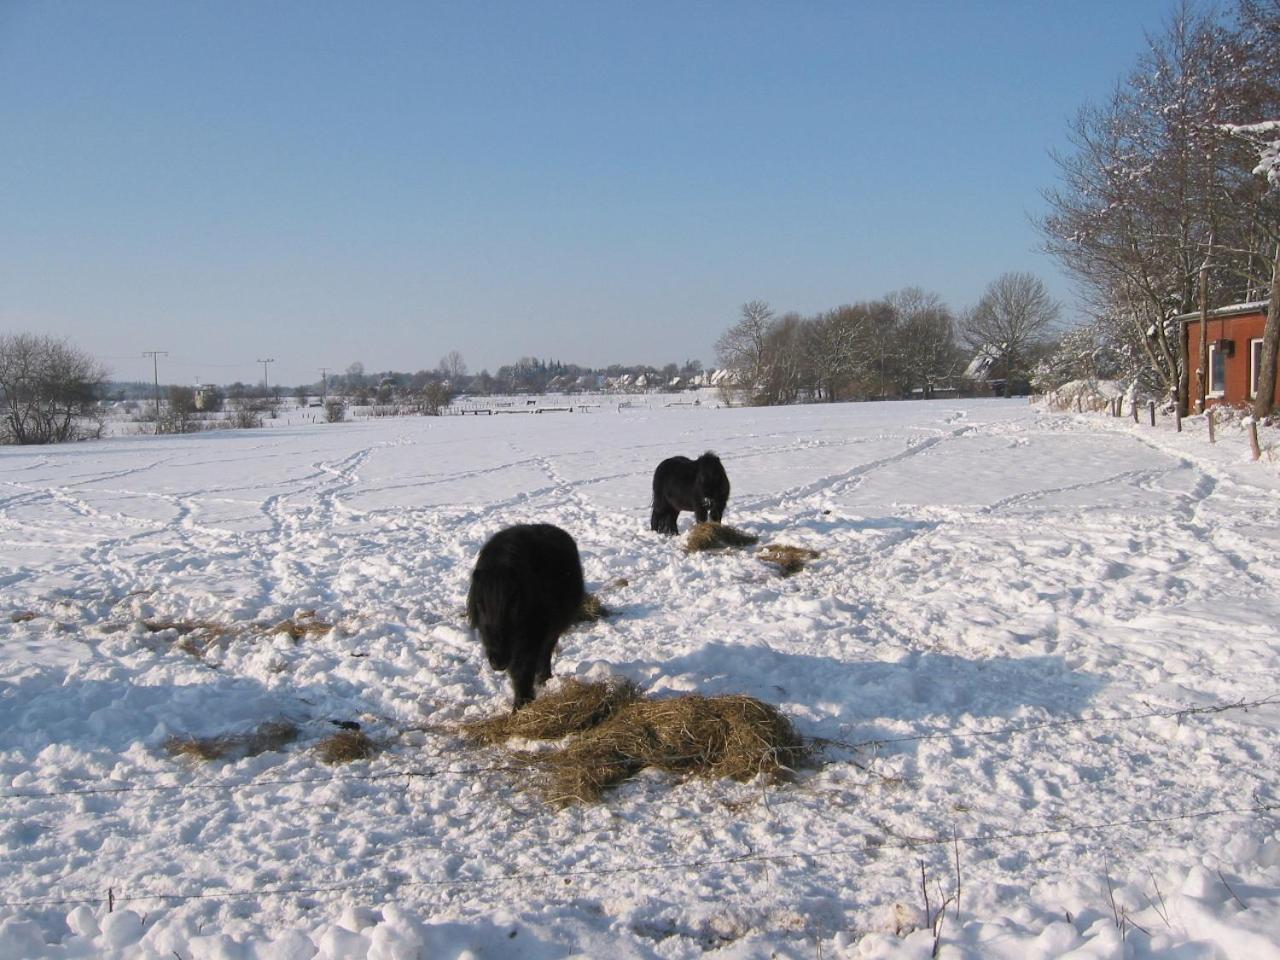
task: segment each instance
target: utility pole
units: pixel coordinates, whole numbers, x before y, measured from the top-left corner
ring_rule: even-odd
[[[160,396],[158,382],[158,356],[168,357],[168,351],[145,351],[141,354],[144,358],[149,357],[153,360],[153,372],[154,394],[157,430],[158,433],[161,413],[160,408]]]
[[[327,403],[327,368],[320,368],[320,372],[322,373],[322,403]]]
[[[264,396],[269,397],[269,393],[267,365],[275,361],[274,358],[269,358],[263,359],[259,358],[256,362],[262,363],[264,370]]]

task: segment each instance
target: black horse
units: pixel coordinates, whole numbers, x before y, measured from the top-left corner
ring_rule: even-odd
[[[677,520],[680,510],[693,511],[697,522],[701,523],[709,519],[720,523],[730,491],[730,483],[720,459],[713,452],[706,452],[695,461],[683,456],[671,457],[661,462],[654,472],[651,530],[672,536],[677,533]]]
[[[468,621],[479,633],[491,668],[508,672],[514,691],[514,710],[533,700],[535,683],[541,685],[551,677],[551,656],[561,634],[572,624],[585,596],[583,573],[576,543],[566,531],[549,524],[520,524],[499,531],[482,547],[472,574],[467,602]]]

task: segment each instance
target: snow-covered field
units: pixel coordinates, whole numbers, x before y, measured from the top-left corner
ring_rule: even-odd
[[[0,957],[310,958],[507,957],[928,957],[921,870],[933,908],[960,887],[942,925],[940,957],[1096,957],[1280,957],[1280,703],[1240,707],[1280,695],[1280,476],[1274,463],[1248,463],[1246,447],[1107,419],[1047,414],[1019,400],[721,410],[710,406],[534,416],[400,419],[0,450]],[[461,617],[470,566],[486,536],[512,521],[554,521],[578,539],[590,590],[600,590],[614,617],[565,635],[555,663],[560,676],[633,678],[651,691],[745,692],[779,705],[806,735],[840,740],[791,785],[683,782],[646,774],[594,806],[551,810],[497,754],[467,747],[440,726],[507,708],[510,684],[487,668]],[[822,553],[806,571],[785,580],[749,552],[692,556],[647,529],[649,476],[664,456],[719,451],[734,484],[726,522]],[[247,759],[200,765],[165,752],[168,736],[234,733],[273,719],[301,725],[297,743]],[[311,749],[337,721],[356,721],[388,747],[376,760],[326,767]],[[142,622],[156,619],[216,621],[231,630],[200,657]],[[335,629],[296,641],[261,627],[310,611]]]

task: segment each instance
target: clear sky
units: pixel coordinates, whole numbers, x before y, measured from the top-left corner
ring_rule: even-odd
[[[275,357],[271,382],[300,383],[360,359],[368,370],[429,368],[456,348],[474,373],[530,354],[588,365],[714,361],[713,343],[750,298],[807,313],[921,284],[962,310],[1002,271],[1032,270],[1067,302],[1071,284],[1038,248],[1032,220],[1057,176],[1048,151],[1066,146],[1066,123],[1084,102],[1104,98],[1173,9],[1176,0],[736,2],[228,2],[0,0],[0,329],[62,335],[106,361],[119,379],[151,377],[142,350],[167,350],[162,381],[260,380],[262,357]]]

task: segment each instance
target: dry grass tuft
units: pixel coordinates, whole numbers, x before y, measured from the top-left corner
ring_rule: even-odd
[[[575,616],[575,623],[586,623],[597,622],[611,615],[609,609],[604,606],[602,602],[596,594],[587,593]]]
[[[544,769],[543,793],[548,802],[559,805],[598,801],[607,788],[617,785],[649,766],[677,775],[748,780],[758,775],[780,780],[805,759],[805,747],[789,721],[772,706],[743,695],[711,697],[688,695],[660,700],[637,699],[621,708],[609,720],[580,734],[562,751],[535,755],[531,761]]]
[[[750,546],[758,543],[759,537],[745,532],[725,524],[710,521],[696,524],[688,533],[685,548],[687,553]]]
[[[317,618],[314,610],[306,610],[301,612],[294,617],[283,620],[270,627],[267,632],[271,635],[286,634],[293,640],[297,641],[309,636],[315,636],[327,633],[333,629],[334,624]]]
[[[233,626],[212,621],[185,619],[181,620],[169,619],[147,619],[141,622],[149,632],[156,633],[169,630],[175,630],[181,637],[174,646],[196,658],[202,658],[216,644],[231,635],[235,631]]]
[[[171,736],[165,743],[166,750],[173,756],[184,756],[203,761],[223,759],[237,759],[256,755],[269,751],[277,751],[296,740],[299,733],[297,726],[287,721],[275,721],[262,724],[247,734],[227,734],[214,737],[200,738]]]
[[[201,633],[216,637],[228,632],[231,628],[227,625],[211,621],[185,619],[181,620],[167,619],[148,619],[142,621],[144,627],[150,632],[160,632],[173,629],[183,637],[193,633]]]
[[[777,565],[783,577],[790,576],[803,570],[809,560],[817,559],[820,555],[819,551],[785,544],[770,544],[761,549],[757,556],[763,561]]]
[[[337,764],[372,758],[379,750],[378,745],[364,733],[357,730],[343,730],[320,741],[315,748],[322,762],[329,764]]]
[[[488,744],[498,743],[514,737],[539,740],[554,740],[598,726],[625,705],[638,699],[639,693],[634,684],[625,679],[615,678],[608,681],[588,683],[573,679],[564,680],[555,691],[545,693],[518,711],[462,724],[459,729],[463,736],[470,740]]]

